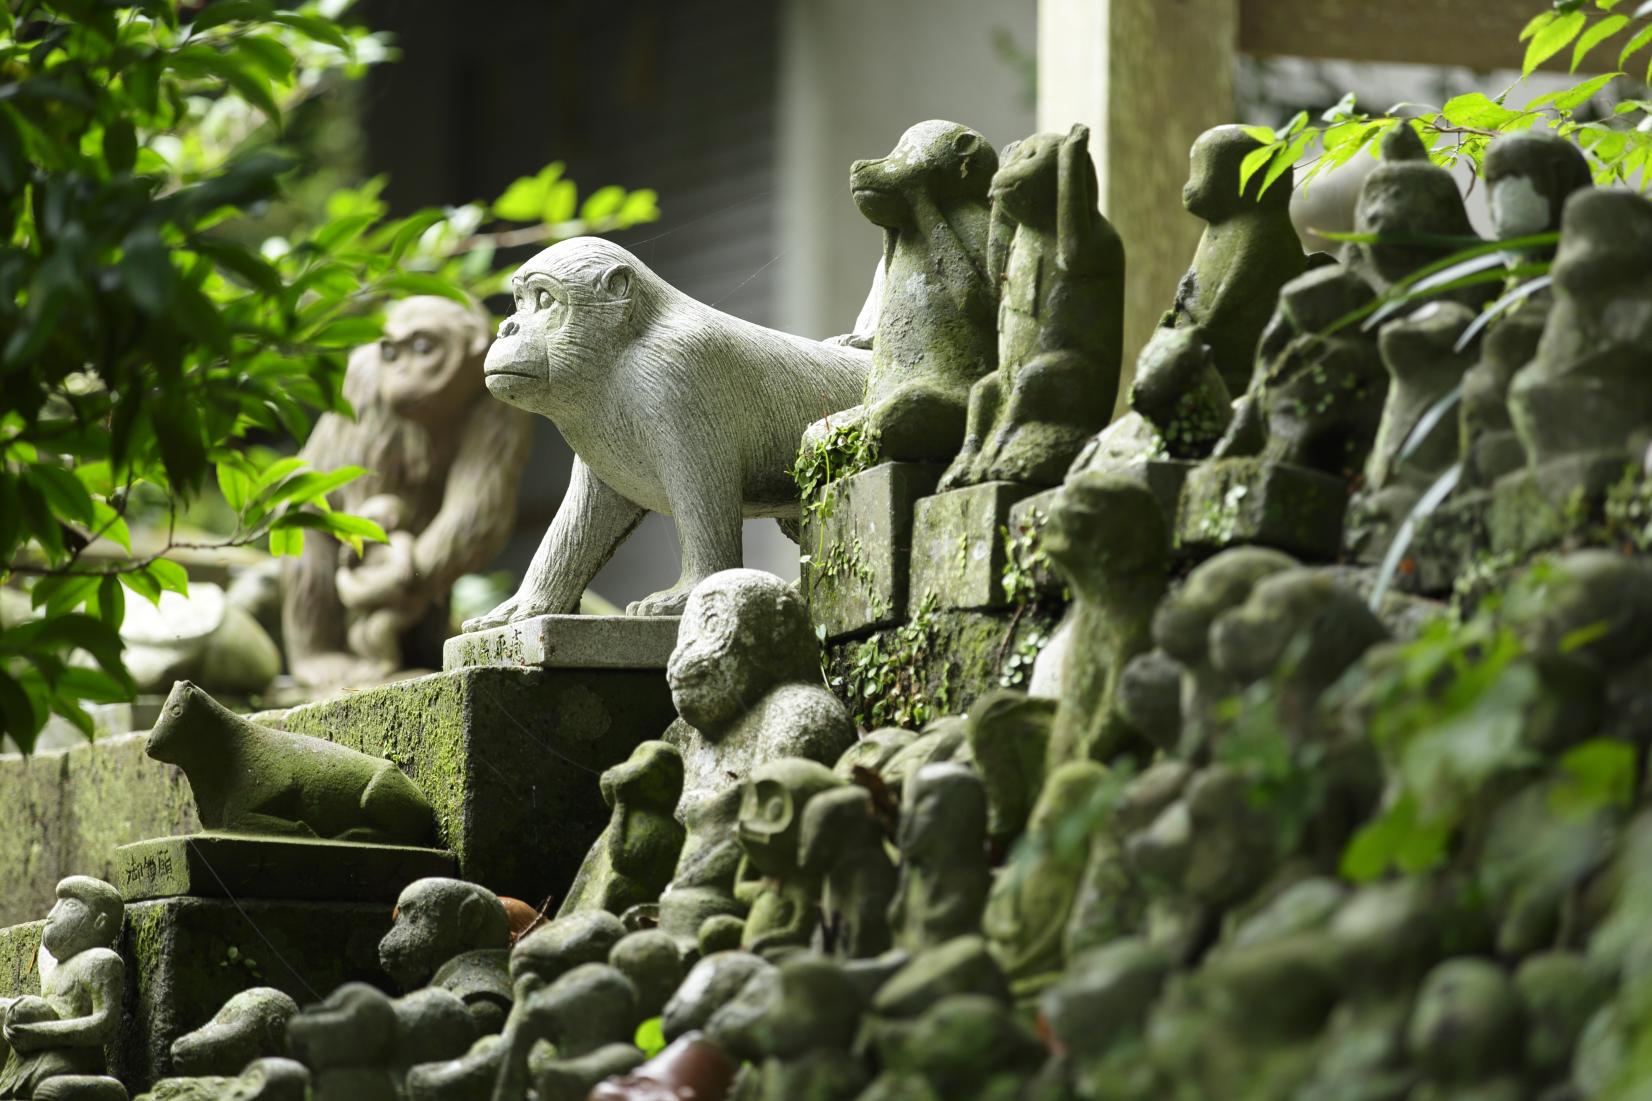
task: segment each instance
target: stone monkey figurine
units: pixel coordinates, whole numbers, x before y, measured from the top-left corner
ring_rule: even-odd
[[[914,953],[963,935],[977,932],[992,877],[986,853],[987,805],[986,790],[980,778],[966,765],[951,762],[923,765],[906,782],[898,838],[901,859],[896,896],[889,913],[896,947]]]
[[[870,793],[864,786],[852,785],[820,793],[810,801],[804,812],[801,839],[803,868],[824,884],[820,905],[828,950],[839,957],[855,959],[878,956],[891,946],[888,912],[895,890],[897,872],[885,849],[885,835]]]
[[[288,1043],[294,1059],[311,1071],[316,1101],[398,1101],[406,1095],[405,1080],[415,1066],[455,1059],[464,1054],[477,1037],[474,1019],[460,1000],[447,991],[430,987],[396,999],[365,983],[351,982],[338,987],[325,1000],[302,1011],[287,1024]]]
[[[124,919],[124,905],[118,892],[108,884],[86,876],[71,876],[58,881],[55,901],[41,932],[41,948],[58,962],[42,976],[41,995],[0,1000],[0,1098],[26,1100],[38,1096],[125,1098],[116,1080],[106,1077],[106,1045],[114,1041],[123,1018],[124,964],[116,949]]]
[[[509,921],[501,900],[486,888],[462,880],[432,877],[412,882],[398,897],[392,927],[378,943],[380,966],[405,993],[430,986],[448,991],[460,999],[471,1013],[480,1035],[496,1034],[503,1025],[512,1000],[508,950],[510,939]]]
[[[694,586],[715,572],[742,565],[742,520],[748,516],[793,520],[798,514],[798,488],[788,473],[804,429],[822,413],[859,400],[871,361],[866,351],[781,334],[720,312],[683,295],[621,247],[595,237],[562,241],[525,262],[511,279],[516,311],[503,324],[486,360],[487,388],[500,401],[550,419],[577,453],[569,487],[516,595],[464,627],[474,631],[527,617],[575,611],[586,585],[649,510],[674,517],[683,551],[681,579],[670,588],[630,604],[629,614],[678,614]]]
[[[824,437],[828,428],[861,422],[884,460],[950,463],[964,438],[971,387],[997,365],[995,318],[998,292],[988,268],[989,187],[999,161],[995,151],[980,133],[955,123],[933,120],[909,127],[888,156],[853,163],[849,184],[856,207],[884,233],[883,259],[865,318],[876,318],[871,367],[862,405],[840,404],[826,421],[812,425],[804,442]]]
[[[404,534],[358,563],[333,539],[311,537],[302,556],[283,566],[283,631],[289,669],[299,681],[322,686],[375,680],[404,665],[440,668],[440,644],[447,634],[447,597],[457,577],[484,567],[503,546],[514,528],[517,486],[528,459],[533,419],[490,398],[484,391],[482,365],[490,329],[485,315],[447,299],[420,295],[394,304],[386,317],[384,339],[354,351],[343,387],[356,419],[332,412],[321,416],[301,455],[319,470],[355,464],[371,472],[329,495],[334,506],[354,512],[371,499],[385,494],[400,504],[397,529]]]
[[[236,1076],[256,1059],[285,1056],[286,1050],[286,1026],[298,1012],[299,1006],[287,993],[269,987],[257,987],[237,993],[225,1003],[206,1025],[178,1038],[171,1046],[171,1070],[179,1076]]]
[[[262,727],[230,711],[188,681],[179,681],[169,695],[144,748],[150,758],[181,767],[190,783],[203,827],[234,832],[293,835],[405,845],[429,845],[435,838],[434,810],[413,782],[393,763],[326,740]]]
[[[991,185],[992,217],[988,242],[988,274],[999,291],[997,368],[972,386],[964,446],[940,482],[942,490],[993,480],[1057,485],[1086,441],[1107,424],[1115,403],[1122,357],[1125,256],[1121,238],[1097,208],[1098,189],[1085,126],[1076,124],[1066,136],[1040,132],[1006,149]]]
[[[745,782],[738,825],[738,837],[745,858],[742,872],[737,874],[736,893],[750,906],[740,947],[761,954],[768,950],[787,946],[807,947],[819,921],[819,876],[802,860],[802,832],[807,809],[814,799],[844,785],[842,780],[825,764],[796,758],[784,758],[759,765]]]
[[[601,794],[612,811],[611,819],[582,864],[556,916],[596,908],[619,915],[633,905],[654,902],[671,879],[686,834],[674,815],[683,789],[683,760],[677,748],[663,741],[642,742],[627,761],[604,772],[600,779]]]

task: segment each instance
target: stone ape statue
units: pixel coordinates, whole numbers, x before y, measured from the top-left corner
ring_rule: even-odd
[[[358,561],[332,539],[310,537],[300,558],[286,562],[283,578],[283,629],[289,669],[299,681],[319,686],[371,681],[404,666],[439,668],[449,589],[459,576],[485,566],[513,531],[517,486],[528,457],[533,422],[525,414],[491,400],[484,392],[482,362],[489,338],[485,316],[447,299],[421,295],[391,306],[380,343],[359,348],[352,355],[344,389],[356,412],[355,420],[333,412],[322,416],[301,455],[318,469],[357,464],[371,472],[330,496],[335,507],[357,512],[371,500],[379,517],[394,520],[392,542]]]
[[[486,356],[487,387],[496,399],[550,419],[577,452],[569,487],[516,595],[464,627],[473,631],[540,615],[574,611],[587,583],[649,510],[675,517],[683,553],[682,577],[671,588],[630,604],[628,614],[677,615],[698,581],[741,563],[743,517],[796,518],[799,492],[789,473],[801,435],[811,420],[859,399],[871,358],[864,350],[777,333],[715,310],[674,289],[621,247],[593,237],[559,242],[526,262],[511,279],[516,308]]]
[[[479,885],[456,879],[430,877],[413,882],[401,892],[394,911],[392,927],[381,940],[378,950],[381,967],[404,992],[410,993],[429,986],[450,992],[466,1005],[481,1036],[499,1032],[512,1003],[508,950],[510,931],[505,908],[493,893]]]

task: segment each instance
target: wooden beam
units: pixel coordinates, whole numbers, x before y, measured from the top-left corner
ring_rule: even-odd
[[[1257,56],[1287,56],[1409,63],[1487,70],[1520,68],[1525,47],[1517,40],[1522,28],[1546,6],[1534,0],[1241,0],[1239,46],[1242,53]],[[1597,48],[1591,59],[1598,65],[1612,65],[1621,42],[1613,40]],[[1566,70],[1570,63],[1571,51],[1567,48],[1543,68]]]
[[[1138,353],[1162,313],[1171,305],[1178,283],[1191,261],[1203,224],[1184,210],[1181,200],[1192,142],[1208,128],[1232,121],[1236,110],[1234,86],[1239,0],[1040,0],[1038,43],[1038,126],[1041,131],[1065,132],[1076,121],[1092,128],[1091,151],[1097,165],[1102,209],[1121,235],[1126,248],[1126,314],[1121,409]]]

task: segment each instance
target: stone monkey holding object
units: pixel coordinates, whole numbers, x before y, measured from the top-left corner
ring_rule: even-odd
[[[394,512],[399,534],[358,561],[331,538],[310,537],[300,558],[285,560],[282,577],[284,642],[291,673],[302,682],[325,686],[377,680],[405,664],[439,668],[441,643],[448,633],[447,596],[455,579],[488,564],[514,529],[517,486],[528,457],[534,422],[526,415],[490,399],[484,391],[482,365],[490,328],[485,315],[447,299],[422,295],[395,303],[386,317],[383,340],[354,350],[343,388],[357,415],[324,414],[301,454],[320,471],[354,463],[371,472],[329,495],[334,506],[355,513],[376,497],[375,510]]]
[[[860,398],[871,357],[861,349],[812,341],[757,326],[713,309],[677,291],[620,246],[592,237],[559,242],[527,261],[511,279],[516,311],[503,324],[486,360],[486,385],[495,398],[552,420],[576,453],[569,487],[516,595],[464,627],[476,631],[539,615],[574,611],[587,584],[649,510],[674,517],[683,551],[681,579],[670,588],[629,605],[629,615],[679,614],[694,586],[713,573],[742,564],[742,520],[749,516],[792,520],[798,515],[798,489],[788,473],[804,429],[824,411],[842,408]]]
[[[628,760],[605,771],[600,778],[601,795],[613,812],[608,825],[593,845],[558,911],[558,917],[589,909],[602,909],[617,915],[634,905],[655,902],[672,877],[686,832],[674,816],[683,788],[683,760],[677,748],[663,741],[646,741],[639,745]]]
[[[262,727],[230,711],[187,680],[175,684],[147,741],[145,751],[150,758],[180,767],[189,780],[203,828],[245,833],[291,835],[391,844],[429,845],[435,837],[434,812],[423,794],[395,764],[326,740]]]
[[[1122,355],[1125,255],[1120,237],[1099,210],[1095,170],[1088,153],[1089,128],[1076,124],[1067,135],[1039,133],[1007,148],[991,184],[992,214],[988,245],[988,274],[1001,296],[998,309],[997,368],[973,384],[964,446],[940,482],[942,490],[996,480],[1057,485],[1087,440],[1107,424],[1116,400]]]

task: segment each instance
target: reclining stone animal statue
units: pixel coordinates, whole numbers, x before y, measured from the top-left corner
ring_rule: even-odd
[[[225,708],[188,681],[175,684],[146,743],[146,752],[152,759],[179,766],[189,780],[203,827],[233,832],[290,835],[390,844],[427,845],[435,841],[435,815],[423,794],[395,764],[322,739],[275,730],[254,723]]]
[[[798,490],[788,473],[804,429],[823,412],[858,401],[871,361],[867,352],[772,331],[704,306],[667,284],[629,252],[603,239],[580,237],[558,243],[524,263],[511,279],[516,311],[504,322],[486,360],[486,385],[495,398],[552,420],[576,453],[570,485],[516,595],[464,627],[475,631],[543,614],[573,612],[589,580],[650,510],[674,517],[683,551],[682,576],[673,587],[629,604],[630,615],[677,615],[696,584],[713,573],[742,565],[742,519],[749,516],[793,520],[798,514]]]

